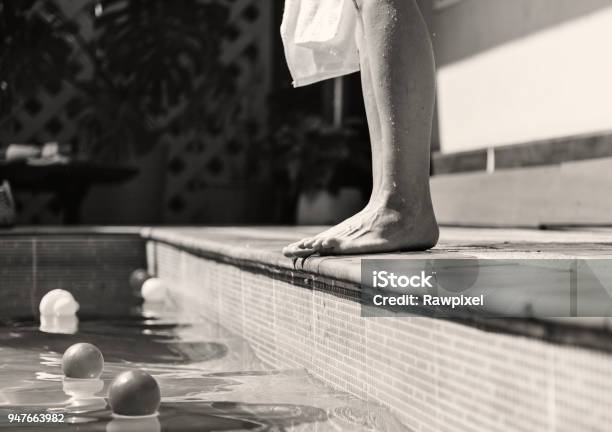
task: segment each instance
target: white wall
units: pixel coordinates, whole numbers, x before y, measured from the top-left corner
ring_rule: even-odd
[[[443,152],[449,152],[570,135],[612,130],[612,2],[599,0],[572,1],[562,0],[487,0],[467,0],[438,13],[434,30],[436,49],[440,68],[438,84],[441,144]]]

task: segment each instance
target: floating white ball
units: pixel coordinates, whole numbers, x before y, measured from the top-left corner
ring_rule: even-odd
[[[157,382],[151,375],[144,371],[140,370],[122,372],[113,380],[108,389],[108,400],[114,414],[125,416],[144,416],[156,414],[161,401],[161,395],[159,386]]]
[[[39,307],[40,314],[44,316],[68,316],[73,315],[79,310],[79,305],[70,292],[60,289],[56,289],[47,293],[41,300]]]
[[[75,315],[79,309],[79,305],[74,298],[70,297],[63,297],[56,300],[54,307],[54,312],[56,316],[66,316]]]
[[[168,286],[164,280],[157,278],[150,278],[143,283],[141,292],[143,297],[146,301],[155,302],[159,302],[163,301],[166,297],[168,290]]]
[[[68,348],[65,352],[62,359],[62,369],[66,378],[85,379],[92,379],[99,378],[103,370],[104,364],[103,356],[100,350],[94,345],[87,343],[78,343]]]
[[[54,289],[54,290],[47,292],[40,301],[39,308],[41,315],[49,315],[52,310],[54,304],[57,299],[70,294],[69,292],[59,289]]]

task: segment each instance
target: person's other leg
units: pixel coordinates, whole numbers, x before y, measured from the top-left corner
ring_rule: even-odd
[[[334,254],[372,253],[405,250],[421,250],[433,247],[437,242],[439,232],[432,206],[429,187],[429,159],[435,88],[435,70],[432,49],[428,31],[415,0],[363,0],[361,12],[365,44],[362,48],[362,60],[368,63],[374,90],[372,94],[364,93],[367,110],[376,109],[380,122],[380,141],[373,143],[373,151],[380,159],[380,183],[367,210],[354,217],[343,229],[328,236],[318,237],[310,247],[287,247],[284,252],[289,256],[306,256],[314,253]]]

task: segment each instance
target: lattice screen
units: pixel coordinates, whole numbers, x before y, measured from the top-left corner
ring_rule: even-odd
[[[208,222],[215,218],[211,206],[229,205],[224,199],[220,203],[215,197],[234,193],[243,186],[240,181],[249,161],[245,159],[244,144],[240,138],[244,133],[239,123],[235,128],[230,125],[219,132],[216,137],[207,138],[206,142],[202,143],[189,136],[178,136],[168,137],[170,152],[166,185],[166,195],[164,221],[171,223]],[[231,41],[227,41],[224,51],[224,61],[240,70],[237,94],[241,95],[244,118],[251,117],[260,127],[260,132],[266,123],[267,109],[266,99],[270,88],[272,35],[272,1],[263,0],[239,0],[233,3],[233,22],[239,31]]]
[[[12,143],[33,143],[58,142],[62,146],[74,146],[78,145],[75,125],[66,107],[76,95],[76,90],[67,83],[55,88],[49,87],[43,89],[36,97],[26,101],[5,128],[0,128],[0,148]],[[63,219],[53,193],[32,193],[21,191],[16,191],[17,217],[17,224],[59,224]],[[83,10],[83,2],[72,0],[57,0],[56,4],[61,7],[68,17],[76,18],[81,28],[81,34],[86,38],[92,34],[92,24]],[[82,61],[80,73],[85,74],[90,73],[91,69],[88,64]]]
[[[199,221],[207,205],[206,198],[208,190],[234,186],[246,164],[244,149],[238,137],[242,131],[226,128],[203,144],[178,131],[164,137],[163,142],[169,149],[165,192],[164,201],[164,222],[183,223]],[[239,69],[239,91],[243,99],[243,110],[263,129],[267,117],[266,98],[270,87],[271,65],[271,12],[272,2],[265,0],[217,0],[226,2],[232,6],[234,23],[238,31],[224,46],[224,60]],[[68,105],[76,91],[67,84],[57,88],[44,89],[35,99],[27,101],[8,126],[0,129],[0,146],[13,142],[39,142],[56,141],[64,145],[78,146],[75,127],[69,115]],[[53,224],[62,222],[59,208],[51,194],[31,194],[18,192],[16,197],[18,204],[18,223]],[[87,37],[92,31],[88,14],[80,14],[84,2],[73,0],[57,0],[68,16],[78,16],[82,32]],[[88,74],[90,69],[87,64],[83,64],[82,74]]]

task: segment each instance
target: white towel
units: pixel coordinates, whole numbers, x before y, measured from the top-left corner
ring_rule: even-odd
[[[294,87],[304,86],[323,80],[340,76],[359,71],[359,60],[357,30],[358,12],[355,6],[354,0],[285,0],[285,7],[281,31],[287,62],[294,81]]]

